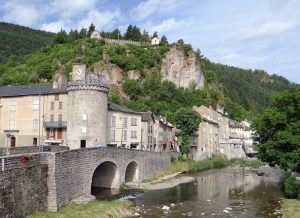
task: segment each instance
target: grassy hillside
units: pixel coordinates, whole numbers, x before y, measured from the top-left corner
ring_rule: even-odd
[[[275,75],[269,75],[265,72],[261,71],[252,71],[214,63],[204,58],[198,50],[196,53],[197,61],[201,66],[206,79],[204,90],[197,90],[192,87],[186,90],[176,88],[174,84],[166,81],[161,82],[160,67],[162,59],[171,46],[176,46],[186,54],[193,47],[185,44],[182,39],[174,45],[170,45],[166,42],[161,45],[154,47],[148,45],[142,46],[129,45],[125,46],[107,45],[102,41],[89,39],[86,30],[84,29],[79,32],[75,31],[68,34],[63,31],[57,34],[53,42],[30,54],[18,57],[11,57],[4,63],[0,65],[0,85],[37,83],[46,80],[50,82],[57,71],[67,74],[71,71],[72,62],[75,61],[79,53],[83,58],[82,60],[91,70],[95,64],[104,66],[108,63],[112,63],[123,69],[125,78],[124,83],[110,92],[110,100],[137,110],[145,111],[149,110],[167,116],[172,122],[175,111],[181,107],[190,107],[194,105],[210,105],[214,107],[225,106],[225,110],[229,113],[230,117],[239,120],[246,118],[251,118],[254,114],[259,113],[269,106],[273,95],[284,90],[293,85],[289,81],[282,77]],[[126,79],[128,70],[135,70],[140,72],[141,77],[138,81]],[[124,92],[129,98],[124,98]],[[58,61],[62,66],[58,67]]]
[[[0,21],[0,63],[2,63],[11,55],[15,55],[19,56],[31,53],[42,47],[46,45],[54,38],[55,34],[43,31],[33,29],[13,24],[6,23]]]

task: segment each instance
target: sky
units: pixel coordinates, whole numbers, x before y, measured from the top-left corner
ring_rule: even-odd
[[[199,48],[205,57],[215,62],[231,65],[248,69],[263,69],[269,73],[281,75],[293,82],[300,83],[300,0],[294,0],[165,0],[33,0],[0,0],[0,21],[8,22],[53,32],[57,32],[62,28],[66,30],[86,28],[93,22],[99,31],[110,31],[118,27],[124,33],[129,24],[136,25],[142,29],[146,29],[150,33],[157,31],[159,36],[166,35],[170,42],[176,42],[179,38],[192,45],[194,49]]]

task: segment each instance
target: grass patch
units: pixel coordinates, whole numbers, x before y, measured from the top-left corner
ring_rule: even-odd
[[[300,201],[296,199],[284,199],[283,201],[283,205],[284,213],[286,218],[299,218],[300,216]]]
[[[36,212],[26,217],[29,218],[78,218],[98,218],[119,217],[123,217],[129,214],[129,207],[132,206],[132,202],[128,201],[121,200],[111,201],[103,201],[95,200],[82,205],[78,204],[72,203],[60,209],[56,212]]]
[[[261,166],[265,165],[264,163],[258,160],[253,160],[235,159],[231,160],[221,159],[206,159],[208,160],[198,161],[190,161],[189,164],[189,172],[193,173],[198,172],[200,172],[211,169],[219,169],[230,166],[239,165],[242,167],[245,167],[258,168]]]
[[[170,165],[166,168],[156,173],[155,175],[148,179],[144,180],[144,182],[152,182],[159,179],[161,177],[172,174],[178,172],[187,172],[189,168],[188,165],[189,165],[188,161],[181,161],[177,160],[179,161],[173,161],[171,165]]]

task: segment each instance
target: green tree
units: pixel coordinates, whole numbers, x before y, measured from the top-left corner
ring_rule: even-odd
[[[156,31],[155,30],[152,36],[152,38],[156,38],[154,37],[158,38],[158,32]]]
[[[163,45],[167,45],[168,43],[167,37],[164,35],[161,37],[160,44]]]
[[[140,29],[136,26],[129,25],[126,32],[124,36],[125,36],[125,39],[130,40],[136,41],[140,41],[142,37],[142,35]]]
[[[54,39],[54,43],[59,44],[63,44],[67,42],[67,35],[66,31],[65,31],[61,29],[59,33],[57,33],[56,37]]]
[[[260,116],[254,121],[253,127],[256,129],[255,138],[258,143],[259,158],[264,161],[268,162],[272,165],[278,164],[280,166],[285,169],[290,169],[294,170],[299,168],[300,164],[300,87],[295,87],[283,92],[283,93],[275,98],[271,106]]]
[[[180,107],[174,114],[176,126],[182,131],[182,135],[188,135],[188,136],[192,135],[192,133],[198,129],[199,125],[202,120],[199,114],[191,108],[184,107]]]
[[[129,96],[130,96],[131,101],[132,100],[136,100],[141,93],[141,88],[136,80],[133,80],[127,79],[123,82],[122,87],[124,92]]]
[[[89,27],[87,35],[89,38],[93,32],[94,32],[96,28],[94,24],[92,22],[91,25]]]
[[[180,151],[182,155],[184,155],[188,156],[189,152],[190,154],[191,147],[190,136],[186,134],[185,134],[183,135],[182,136],[182,141],[180,145]]]

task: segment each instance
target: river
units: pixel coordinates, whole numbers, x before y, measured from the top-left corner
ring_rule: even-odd
[[[245,173],[241,170],[224,169],[222,170],[212,170],[201,173],[193,174],[188,174],[188,176],[193,176],[196,180],[190,183],[182,184],[172,188],[159,190],[150,191],[144,194],[139,193],[126,193],[122,195],[122,199],[129,199],[133,202],[135,206],[134,210],[141,215],[137,217],[149,217],[153,218],[158,217],[241,217],[282,217],[280,212],[282,195],[278,183],[272,178],[261,176],[251,173]],[[163,206],[171,207],[168,212],[161,210]]]

